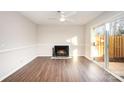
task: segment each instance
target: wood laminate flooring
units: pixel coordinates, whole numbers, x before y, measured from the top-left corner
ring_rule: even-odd
[[[5,82],[120,82],[119,80],[110,74],[100,67],[84,57],[73,58],[69,59],[52,59],[49,57],[38,57],[20,69],[13,74],[8,77],[2,81]]]

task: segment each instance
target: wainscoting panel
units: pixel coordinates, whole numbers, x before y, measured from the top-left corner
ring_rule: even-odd
[[[69,55],[72,56],[84,56],[85,52],[85,46],[83,45],[79,45],[77,46],[69,44],[38,44],[38,50],[37,48],[38,54],[38,56],[52,56],[52,49],[54,46],[55,45],[69,45]]]
[[[38,46],[34,45],[29,45],[31,46],[27,46],[16,48],[10,49],[0,50],[0,80],[2,80],[19,69],[20,68],[24,66],[26,64],[30,62],[35,58],[37,57],[36,48]]]

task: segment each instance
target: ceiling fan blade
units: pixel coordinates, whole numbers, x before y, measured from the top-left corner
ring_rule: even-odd
[[[65,17],[69,17],[74,15],[78,12],[75,11],[73,11],[65,15]]]
[[[57,18],[48,18],[48,20],[57,20]]]
[[[66,19],[67,22],[74,23],[75,21],[70,19]]]

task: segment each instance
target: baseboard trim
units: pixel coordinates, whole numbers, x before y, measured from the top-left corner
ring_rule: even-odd
[[[51,59],[71,59],[73,57],[51,57]]]
[[[19,67],[10,72],[6,75],[5,76],[0,78],[0,81],[2,81],[6,78],[14,73],[20,69],[24,66],[31,62],[32,61],[36,58],[38,57],[37,56],[33,57],[29,62],[27,62]]]
[[[38,55],[38,57],[52,57],[52,55]],[[81,56],[85,56],[83,55],[77,55],[80,57]],[[73,57],[73,55],[70,55],[70,57]]]
[[[103,69],[118,79],[122,82],[124,82],[124,79],[119,76],[111,71],[105,68],[99,64],[97,64],[99,63],[95,61],[88,57],[84,56],[85,57],[90,60],[101,68]]]
[[[90,58],[83,55],[81,56],[85,57],[90,60],[101,68],[103,69],[118,79],[123,82],[124,82],[124,79],[114,73],[107,69],[103,67],[95,61]],[[33,60],[38,57],[51,57],[49,56],[35,56],[35,57],[31,59],[32,60],[28,62],[19,67],[15,69],[11,72],[9,73],[5,76],[1,78],[0,77],[0,81],[4,80],[6,78],[17,71],[18,70],[24,66],[29,63]]]

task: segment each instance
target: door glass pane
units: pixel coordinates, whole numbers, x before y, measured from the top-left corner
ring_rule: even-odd
[[[124,20],[120,19],[122,20],[117,20],[111,23],[111,30],[109,32],[109,70],[110,70],[116,74],[122,77],[124,77]]]
[[[93,43],[92,46],[93,44],[92,49],[92,55],[93,59],[102,65],[104,65],[104,50],[105,46],[104,48],[105,44],[104,46],[105,42],[105,34],[104,30],[105,32],[105,27],[104,26],[100,26],[96,28],[95,28],[93,32],[94,34],[93,35],[94,39],[92,43]]]

